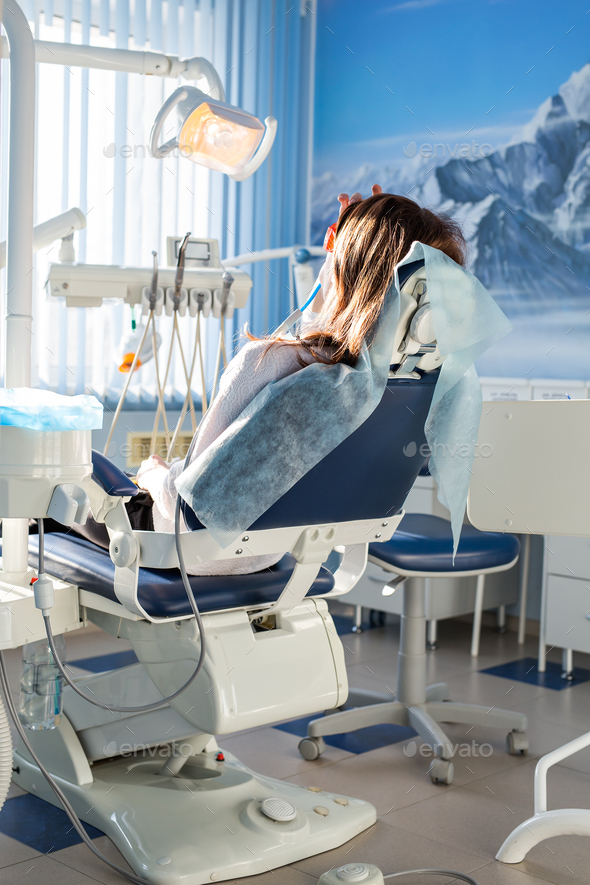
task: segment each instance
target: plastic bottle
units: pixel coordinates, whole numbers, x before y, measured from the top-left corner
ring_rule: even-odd
[[[23,646],[23,651],[20,690],[19,717],[22,724],[33,730],[45,730],[54,728],[60,723],[63,700],[63,680],[54,664],[53,657],[46,639]],[[65,662],[66,645],[64,635],[56,635],[55,640],[56,649],[61,661]]]

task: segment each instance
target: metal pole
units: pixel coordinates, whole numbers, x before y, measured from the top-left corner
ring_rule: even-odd
[[[11,52],[10,65],[10,126],[7,256],[7,294],[5,384],[6,388],[31,386],[32,331],[32,281],[33,257],[35,86],[35,52],[32,34],[25,16],[18,5],[12,1],[10,11],[6,10],[3,23]],[[13,579],[24,578],[28,569],[28,521],[21,519],[3,519],[3,571],[10,573]]]

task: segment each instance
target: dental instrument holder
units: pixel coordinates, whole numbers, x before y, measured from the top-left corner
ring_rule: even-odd
[[[231,289],[234,282],[234,277],[228,271],[224,271],[221,276],[223,287],[220,289],[215,289],[213,295],[212,313],[213,317],[220,319],[232,319],[234,312],[235,298]]]
[[[191,288],[189,294],[189,313],[192,318],[200,312],[204,318],[208,318],[211,312],[213,296],[211,290],[204,288]]]

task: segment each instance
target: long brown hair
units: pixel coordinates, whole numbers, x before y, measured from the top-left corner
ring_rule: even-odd
[[[328,363],[342,362],[355,366],[364,340],[370,342],[397,264],[407,255],[413,242],[418,241],[439,249],[460,265],[464,265],[466,246],[460,226],[449,217],[420,207],[417,203],[403,196],[381,193],[349,205],[339,218],[336,230],[333,267],[333,288],[318,317],[319,330],[311,330],[293,342],[278,338],[275,343],[298,345],[310,350],[315,358]],[[327,347],[333,348],[329,358],[317,351]]]

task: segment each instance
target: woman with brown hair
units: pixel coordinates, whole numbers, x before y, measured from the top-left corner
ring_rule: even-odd
[[[234,422],[250,402],[268,385],[288,376],[315,361],[330,365],[337,363],[356,364],[364,342],[370,343],[397,265],[408,253],[414,241],[440,249],[461,266],[464,262],[465,243],[459,226],[451,219],[422,208],[406,197],[383,193],[376,184],[369,198],[362,200],[360,194],[338,196],[341,207],[335,234],[333,255],[329,255],[320,275],[322,286],[298,337],[256,339],[252,335],[227,366],[221,381],[219,392],[200,424],[191,459],[191,464]],[[153,528],[160,532],[173,532],[177,493],[174,482],[185,467],[183,460],[168,464],[157,455],[142,463],[137,475],[138,485],[149,493],[153,502]],[[271,555],[189,565],[186,570],[192,574],[244,574],[262,570],[277,562],[281,556]]]

